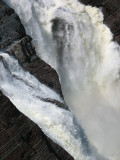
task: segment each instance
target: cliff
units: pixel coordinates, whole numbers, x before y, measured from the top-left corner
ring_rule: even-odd
[[[64,150],[47,137],[38,126],[25,116],[17,110],[15,106],[11,103],[9,99],[0,92],[0,149],[0,160],[17,160],[15,159],[22,160],[56,160],[54,159],[63,160],[73,160],[73,158]],[[43,83],[47,85],[55,90],[62,95],[61,89],[56,71],[43,61],[36,56],[35,49],[31,42],[33,40],[28,36],[27,36],[18,16],[14,13],[15,12],[0,0],[0,50],[8,53],[18,59],[19,62],[24,69],[28,71],[39,79]],[[60,107],[67,109],[64,105],[59,103],[56,101],[51,103],[57,104],[59,108]]]
[[[0,92],[0,151],[0,159],[3,160],[17,160],[15,159],[22,160],[56,160],[54,159],[63,160],[73,160],[73,158],[64,150],[48,138],[37,125],[30,120],[17,110],[15,106],[12,104],[8,98],[4,96],[2,92]],[[44,61],[37,57],[34,46],[32,44],[32,40],[25,32],[24,28],[21,23],[19,17],[14,13],[15,12],[0,0],[0,50],[8,53],[18,59],[19,62],[24,69],[28,71],[36,77],[41,82],[47,85],[55,90],[62,95],[61,89],[58,76],[55,70],[48,65]],[[119,17],[120,13],[120,8],[117,7],[120,5],[120,0],[81,0],[82,3],[88,4],[99,7],[102,9],[104,16],[104,22],[111,30],[114,35],[114,40],[120,44],[120,27],[119,23],[120,23]],[[60,107],[65,109],[69,109],[65,106],[56,101],[51,103],[57,104],[59,108]]]

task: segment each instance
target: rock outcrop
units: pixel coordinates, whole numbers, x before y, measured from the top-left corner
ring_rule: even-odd
[[[11,44],[20,39],[26,36],[24,28],[20,22],[19,17],[14,13],[13,9],[9,8],[5,3],[0,0],[0,49],[3,49],[7,47]]]
[[[55,159],[62,160],[73,160],[73,158],[64,150],[48,138],[42,131],[38,126],[16,109],[16,107],[12,104],[8,98],[4,96],[0,90],[0,160],[57,160]],[[8,7],[5,3],[0,0],[0,50],[7,52],[18,59],[19,63],[28,71],[39,79],[43,83],[47,85],[55,90],[62,96],[61,88],[59,82],[58,75],[57,77],[56,71],[43,61],[37,57],[34,46],[32,45],[31,38],[27,36],[18,16],[14,12],[11,8]],[[87,4],[94,6],[101,7],[104,15],[104,22],[111,30],[114,35],[114,39],[120,44],[120,18],[119,20],[120,14],[120,0],[80,0],[82,3]],[[68,110],[67,106],[65,106],[57,102],[52,102],[63,108]]]
[[[20,112],[16,108],[10,101],[0,90],[0,160],[54,160],[58,159],[59,160],[73,160],[73,158],[64,150],[47,137],[38,126]],[[0,1],[0,50],[8,53],[18,59],[19,62],[24,69],[28,71],[39,79],[40,81],[56,91],[62,96],[61,88],[59,82],[58,76],[55,70],[53,69],[47,64],[39,58],[37,57],[34,46],[32,44],[32,39],[28,36],[27,36],[18,16],[14,12],[12,9],[7,6],[4,2]],[[60,107],[65,109],[69,109],[67,107],[60,103],[56,101],[50,103],[56,103]],[[49,101],[48,99],[44,101]]]

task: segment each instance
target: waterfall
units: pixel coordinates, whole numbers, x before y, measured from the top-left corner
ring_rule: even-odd
[[[13,8],[19,16],[25,28],[27,34],[31,36],[36,49],[37,55],[53,67],[57,72],[60,78],[61,86],[65,101],[83,128],[89,142],[89,146],[92,151],[97,152],[108,160],[119,160],[120,154],[120,129],[119,125],[120,119],[120,74],[120,48],[118,44],[112,41],[113,36],[108,27],[103,24],[103,15],[100,9],[82,4],[76,0],[18,0],[20,1],[12,0],[4,0],[7,4]],[[50,120],[52,124],[56,123],[61,126],[65,126],[62,135],[68,139],[64,140],[64,138],[54,136],[54,129],[47,130],[47,126],[39,120],[39,127],[46,128],[45,132],[59,144],[62,146],[76,159],[82,160],[87,159],[94,159],[98,160],[99,158],[92,155],[83,154],[83,146],[78,127],[77,122],[73,123],[73,117],[72,113],[57,108],[53,105],[55,115],[59,111],[61,119],[57,118]],[[6,85],[1,85],[2,88],[6,95],[14,102],[14,97],[12,91],[8,94],[8,89],[6,89]],[[36,103],[36,112],[38,104],[42,109],[43,103],[35,98],[31,98],[31,103]],[[48,89],[44,89],[47,97],[47,90],[51,92],[51,98],[56,99],[56,96],[61,101],[60,97],[53,92]],[[29,117],[34,114],[45,114],[48,108],[47,106],[45,112],[40,111],[36,113],[31,113],[34,111],[30,111],[27,115]],[[38,92],[34,86],[35,91],[30,96],[35,97]],[[65,119],[69,118],[71,122],[67,126]],[[77,131],[71,131],[71,124],[73,129],[77,125]],[[34,119],[30,118],[38,124],[38,118]],[[15,105],[19,107],[19,102],[15,102]],[[23,83],[20,87],[15,90],[22,88]],[[19,76],[23,79],[23,75]],[[44,93],[40,93],[41,97]],[[23,109],[22,113],[26,113]],[[34,81],[32,76],[31,81]],[[36,86],[38,82],[34,83]],[[62,129],[59,128],[60,133]],[[6,58],[2,55],[3,59]],[[27,79],[23,81],[29,81]],[[27,98],[29,99],[29,93]],[[77,133],[77,136],[74,134]]]
[[[42,99],[44,99],[48,98],[53,100],[57,100],[62,103],[64,103],[64,102],[55,91],[52,90],[43,84],[40,83],[35,77],[31,75],[27,72],[23,70],[15,59],[9,55],[1,52],[0,55],[0,89],[13,103],[19,110],[32,120],[44,131],[44,133],[54,141],[64,148],[77,160],[81,159],[84,160],[91,160],[91,157],[89,156],[90,152],[89,153],[87,141],[82,130],[77,123],[72,113],[53,104],[48,102],[42,101]],[[82,142],[82,137],[83,137],[85,145],[83,147]]]

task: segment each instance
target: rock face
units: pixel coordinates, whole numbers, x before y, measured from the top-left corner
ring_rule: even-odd
[[[55,159],[62,160],[73,160],[73,158],[65,151],[48,138],[44,134],[40,128],[16,109],[16,107],[11,103],[9,99],[0,92],[0,160],[57,160]],[[0,50],[7,52],[17,58],[20,64],[28,71],[39,79],[43,83],[47,85],[55,90],[62,95],[61,89],[58,77],[54,69],[53,69],[47,64],[36,56],[35,49],[31,42],[31,38],[26,35],[24,28],[20,22],[19,17],[14,13],[15,12],[0,0]],[[103,12],[105,17],[103,22],[109,26],[114,35],[114,39],[120,44],[120,8],[117,6],[120,6],[120,0],[80,0],[82,3],[89,4],[93,6],[102,7]],[[52,102],[65,109],[69,109],[65,106],[57,102]]]
[[[109,27],[112,32],[114,36],[114,40],[118,42],[120,46],[120,0],[78,0],[81,2],[87,5],[90,5],[102,8],[102,11],[104,15],[104,23]]]
[[[14,41],[18,40],[25,36],[25,31],[21,23],[20,22],[19,17],[15,14],[13,10],[6,5],[0,0],[0,49],[2,49],[13,43],[14,43]]]
[[[47,137],[38,126],[25,116],[17,110],[15,106],[12,104],[8,98],[4,96],[0,90],[0,160],[58,160],[73,160],[73,158],[64,150]],[[36,56],[35,49],[31,42],[31,38],[25,34],[25,30],[20,21],[18,16],[14,12],[13,10],[9,8],[6,4],[0,1],[0,50],[2,50],[17,58],[22,67],[38,78],[41,82],[47,85],[52,88],[57,92],[62,95],[61,89],[56,71],[43,61]],[[65,106],[56,101],[51,103],[57,104],[59,108],[60,107],[65,109],[69,109]],[[49,101],[48,99],[44,101]]]

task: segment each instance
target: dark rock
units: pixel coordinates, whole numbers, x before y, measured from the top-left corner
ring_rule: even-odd
[[[17,40],[21,39],[22,38],[26,35],[25,32],[23,25],[21,24],[18,16],[14,13],[13,9],[9,8],[4,2],[0,1],[0,49],[2,49],[13,43]]]
[[[3,95],[0,90],[0,160],[44,160],[73,160],[73,158],[64,150],[47,137],[38,126],[25,116],[17,110],[15,106],[11,103],[9,99]],[[28,71],[39,79],[43,83],[47,85],[58,93],[62,96],[61,88],[59,82],[58,76],[55,70],[53,69],[47,64],[36,56],[35,49],[31,42],[31,38],[26,35],[24,28],[21,23],[18,16],[14,12],[13,10],[6,5],[0,0],[0,49],[4,50],[13,56],[17,58],[19,62],[24,68],[24,69]],[[93,6],[102,7],[103,12],[105,17],[103,22],[109,26],[114,35],[114,39],[120,44],[120,22],[119,18],[120,14],[120,8],[117,6],[120,6],[120,0],[81,0],[83,3],[92,5]],[[43,100],[48,101],[56,104],[60,107],[67,109],[67,107],[55,101],[53,102],[48,99]],[[57,21],[56,25],[59,22]]]
[[[22,160],[28,160],[26,159],[33,160],[37,160],[35,159],[42,160],[51,160],[60,159],[58,160],[65,159],[73,159],[67,153],[66,151],[65,151],[60,147],[54,143],[48,138],[44,135],[44,134],[39,128],[39,127],[17,110],[14,105],[10,102],[8,98],[1,94],[0,99],[0,148],[0,160],[17,160],[15,159]]]
[[[38,126],[16,109],[16,108],[10,101],[7,97],[3,95],[1,91],[0,92],[0,148],[0,160],[43,160],[73,160],[73,158],[64,150],[47,137]],[[53,89],[57,92],[62,96],[62,94],[58,76],[55,70],[53,69],[47,64],[39,58],[36,55],[35,49],[31,42],[32,39],[28,36],[26,36],[25,31],[18,17],[11,8],[10,9],[7,5],[0,1],[0,49],[1,49],[18,59],[19,62],[24,69],[28,71],[35,76],[43,83],[47,85]],[[65,105],[59,103],[59,102],[48,99],[43,99],[43,101],[48,101],[48,102],[57,104],[59,108],[60,107],[67,109]]]
[[[41,83],[43,83],[53,89],[62,96],[61,86],[60,85],[58,76],[56,72],[51,66],[47,64],[36,55],[35,49],[32,44],[31,42],[32,40],[29,36],[25,36],[25,37],[18,41],[17,41],[6,50],[6,52],[18,59],[18,61],[24,68],[25,69],[35,76]]]
[[[17,41],[6,50],[6,52],[13,56],[17,59],[20,64],[22,64],[26,62],[30,63],[29,62],[31,61],[32,57],[36,55],[35,50],[31,43],[31,39],[32,40],[29,36],[27,36],[21,39],[22,40]]]

